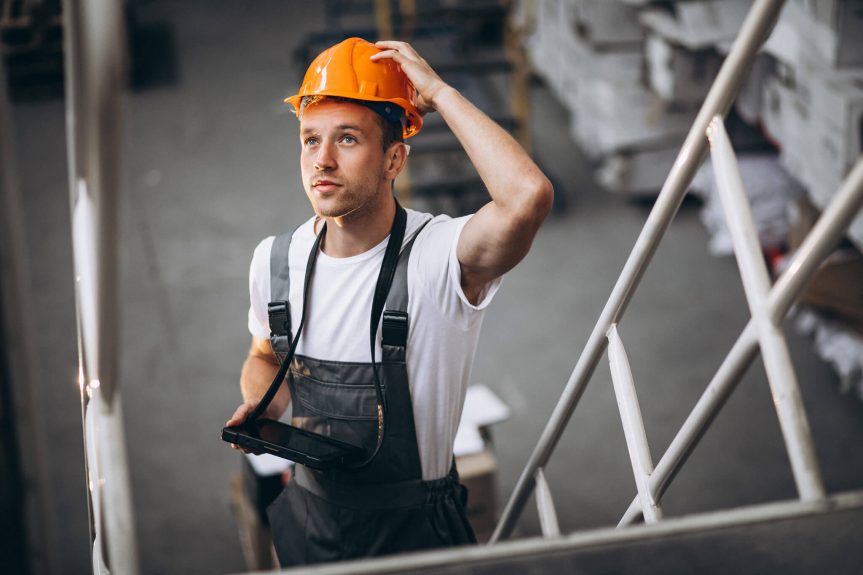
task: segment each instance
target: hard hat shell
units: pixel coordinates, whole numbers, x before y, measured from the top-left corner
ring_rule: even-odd
[[[385,102],[393,103],[404,110],[403,137],[407,138],[418,133],[424,124],[416,106],[417,91],[396,62],[390,59],[373,61],[369,58],[382,50],[366,40],[354,37],[345,40],[325,50],[315,58],[308,68],[298,93],[285,99],[299,116],[301,99],[306,96],[333,96],[366,101]]]

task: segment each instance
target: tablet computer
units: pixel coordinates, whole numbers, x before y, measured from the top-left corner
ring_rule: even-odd
[[[222,440],[235,444],[255,452],[269,453],[316,469],[330,469],[361,460],[365,453],[364,449],[350,444],[269,419],[258,419],[238,426],[225,427],[222,431]]]

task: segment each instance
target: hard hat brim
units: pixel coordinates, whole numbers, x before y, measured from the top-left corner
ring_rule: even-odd
[[[300,108],[300,103],[303,97],[307,96],[336,97],[343,98],[360,102],[364,101],[387,102],[395,104],[404,110],[406,119],[403,131],[403,138],[408,138],[419,132],[423,124],[422,116],[417,113],[410,112],[412,107],[408,101],[401,98],[384,98],[369,96],[365,96],[362,98],[357,98],[356,93],[336,90],[325,90],[310,94],[296,94],[284,99],[284,102],[290,104],[294,109],[294,113],[299,116]]]

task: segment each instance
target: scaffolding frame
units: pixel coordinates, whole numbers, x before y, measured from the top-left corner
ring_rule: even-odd
[[[750,209],[733,152],[722,121],[738,91],[754,58],[778,19],[784,0],[756,0],[717,76],[689,132],[647,220],[553,412],[516,485],[491,538],[489,545],[509,537],[534,488],[539,486],[536,499],[540,517],[553,515],[549,489],[543,473],[607,345],[614,385],[638,492],[618,525],[628,525],[642,517],[649,523],[662,519],[660,499],[735,388],[760,346],[799,496],[802,502],[823,501],[826,497],[806,415],[780,324],[791,306],[850,225],[863,203],[863,159],[858,161],[812,231],[796,253],[788,269],[772,287],[761,256]],[[652,464],[629,365],[617,327],[662,237],[672,221],[707,150],[708,137],[713,145],[713,160],[723,208],[730,227],[752,317],[655,468]],[[540,521],[545,537],[557,536],[559,529],[546,529],[547,521]]]

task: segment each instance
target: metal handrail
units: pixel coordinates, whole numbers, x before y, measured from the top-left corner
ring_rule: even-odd
[[[659,243],[677,211],[693,177],[707,150],[706,130],[714,115],[724,116],[733,101],[758,50],[777,20],[783,4],[783,0],[757,0],[753,5],[700,110],[674,163],[667,179],[577,363],[555,409],[521,475],[489,542],[491,544],[510,535],[534,487],[534,477],[537,469],[546,465],[586,387],[607,343],[606,334],[612,324],[618,323]]]
[[[63,0],[68,170],[76,294],[76,310],[79,347],[79,383],[81,390],[88,500],[91,523],[93,573],[138,574],[138,562],[120,395],[118,354],[119,350],[119,202],[124,179],[123,132],[126,46],[124,34],[123,4],[110,0]]]

